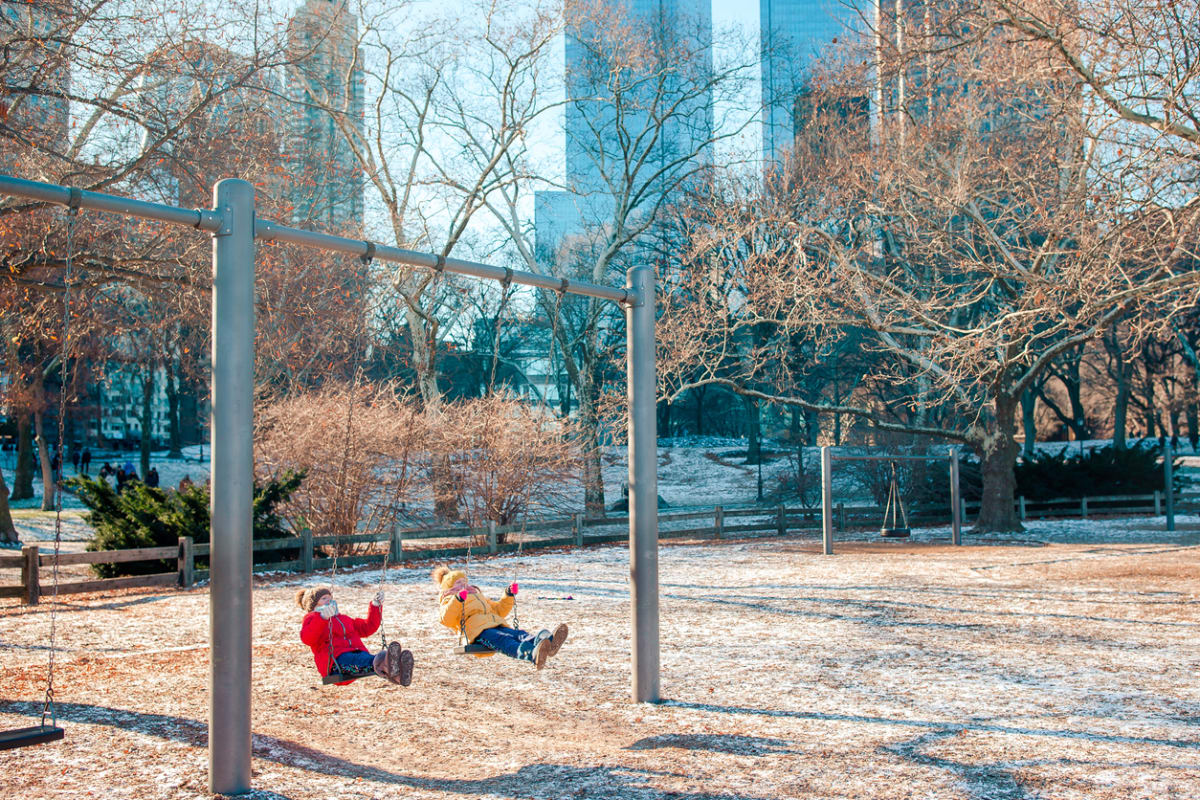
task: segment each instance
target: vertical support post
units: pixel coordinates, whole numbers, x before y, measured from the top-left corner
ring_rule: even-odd
[[[723,538],[724,534],[724,507],[719,505],[714,507],[714,524],[715,538],[719,540]]]
[[[628,410],[628,465],[631,591],[633,615],[632,694],[635,702],[657,702],[660,698],[659,612],[657,502],[657,438],[655,340],[656,293],[654,271],[648,267],[635,267],[627,271],[627,287],[633,290],[636,299],[626,305]]]
[[[192,537],[184,536],[178,538],[179,548],[178,559],[179,585],[183,588],[191,588],[194,584],[194,550]]]
[[[957,449],[951,449],[949,456],[949,473],[951,500],[951,508],[952,544],[957,546],[962,544],[963,505],[961,496],[959,455]]]
[[[576,547],[582,547],[583,543],[585,522],[584,513],[575,513],[573,521],[573,528],[574,542]]]
[[[1159,489],[1154,491],[1153,501],[1154,505],[1153,512],[1155,517],[1162,515],[1162,493]]]
[[[304,574],[311,574],[314,569],[314,555],[313,534],[311,528],[305,527],[301,531],[301,550],[302,570]]]
[[[252,183],[227,178],[214,186],[214,209],[222,218],[221,228],[213,234],[212,338],[211,487],[209,738],[209,791],[214,794],[241,794],[251,791],[252,488],[253,484],[252,426],[254,366],[254,261],[255,191]]]
[[[833,521],[832,498],[832,458],[829,446],[822,446],[820,450],[821,468],[822,530],[823,554],[828,555],[833,554]]]
[[[778,536],[784,536],[786,533],[786,511],[784,505],[780,504],[777,509],[776,527]]]
[[[847,528],[847,517],[844,503],[840,502],[836,505],[837,518],[836,528],[838,532],[844,532]]]
[[[1164,486],[1166,517],[1166,531],[1175,531],[1174,495],[1173,482],[1173,450],[1171,444],[1167,443],[1164,447]]]
[[[38,605],[40,600],[39,555],[39,549],[37,545],[29,545],[22,548],[23,563],[22,568],[22,583],[24,590],[24,597],[26,605]]]
[[[1018,498],[1018,506],[1019,520],[1023,522],[1027,520],[1027,514],[1026,499],[1022,494]]]
[[[489,554],[496,554],[498,549],[498,542],[496,526],[496,522],[493,520],[487,520],[487,536],[488,550]]]
[[[397,563],[403,560],[403,530],[399,522],[395,522],[393,526],[389,548],[390,548],[390,560]]]
[[[1085,496],[1081,498],[1081,515],[1084,520],[1088,517],[1088,498]]]

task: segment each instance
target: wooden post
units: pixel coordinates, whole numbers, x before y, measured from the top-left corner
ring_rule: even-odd
[[[397,563],[403,561],[403,530],[398,521],[393,526],[390,544],[390,560]]]
[[[786,525],[785,508],[781,503],[777,510],[777,523],[776,521],[777,533],[780,536],[784,536],[786,532]]]
[[[1162,494],[1160,490],[1154,490],[1154,516],[1160,516],[1162,513]]]
[[[487,536],[488,550],[489,554],[497,554],[498,546],[496,523],[494,520],[487,520]]]
[[[310,528],[306,527],[301,530],[301,551],[302,569],[305,574],[309,574],[313,572],[314,553],[313,546],[313,535]]]
[[[582,547],[583,545],[584,533],[584,514],[580,513],[574,514],[573,527],[573,531],[575,543],[575,546]]]
[[[29,605],[39,605],[40,594],[39,573],[39,549],[37,545],[27,545],[22,548],[22,554],[24,561],[22,568],[22,584],[25,590],[25,602]]]
[[[845,505],[842,501],[837,504],[837,530],[844,533],[847,528],[847,519]]]
[[[1023,495],[1018,497],[1018,506],[1019,520],[1023,522],[1027,519],[1026,499]]]
[[[718,505],[714,509],[714,535],[716,539],[722,539],[724,535],[724,513],[723,506]]]
[[[965,519],[965,503],[961,491],[961,479],[959,454],[957,449],[951,448],[949,454],[949,472],[951,511],[951,536],[953,545],[958,546],[962,545],[962,529]]]
[[[1168,442],[1163,449],[1164,461],[1164,482],[1166,525],[1166,530],[1172,533],[1175,529],[1175,522],[1173,476],[1173,454],[1171,446]]]
[[[194,584],[194,550],[192,537],[183,536],[178,538],[179,551],[178,558],[179,585],[183,588],[191,588]]]
[[[1081,498],[1081,512],[1082,518],[1086,519],[1088,516],[1088,498],[1085,496]]]

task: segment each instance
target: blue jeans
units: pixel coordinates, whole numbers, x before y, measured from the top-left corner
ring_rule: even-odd
[[[502,626],[484,630],[476,637],[475,642],[486,646],[495,651],[513,658],[533,662],[533,649],[542,639],[546,638],[546,632],[533,635],[521,630]]]
[[[338,672],[348,676],[356,676],[374,674],[373,663],[374,657],[371,653],[361,650],[345,652],[336,658],[336,668],[331,670],[331,674]]]

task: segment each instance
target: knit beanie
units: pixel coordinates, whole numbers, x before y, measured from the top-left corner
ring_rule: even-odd
[[[466,573],[460,570],[452,570],[444,565],[436,567],[432,572],[431,576],[433,580],[438,586],[441,591],[447,591],[460,579],[466,579]]]
[[[312,612],[316,606],[321,597],[327,595],[332,595],[332,590],[328,587],[322,586],[296,590],[295,598],[297,605],[306,612]]]

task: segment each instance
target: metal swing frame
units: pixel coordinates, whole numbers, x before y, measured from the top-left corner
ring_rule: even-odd
[[[820,450],[821,466],[822,540],[824,555],[833,555],[834,512],[832,498],[832,485],[833,465],[835,461],[886,461],[893,462],[904,461],[946,461],[948,465],[950,487],[951,523],[951,541],[954,546],[962,546],[962,510],[959,453],[956,448],[950,447],[945,455],[913,456],[899,455],[863,456],[835,456],[829,446],[822,446]]]
[[[656,449],[655,278],[653,267],[631,267],[623,289],[504,268],[290,227],[255,217],[255,186],[243,180],[227,179],[215,183],[211,209],[190,209],[0,175],[0,194],[40,203],[76,207],[191,228],[213,236],[213,286],[212,397],[210,593],[223,599],[210,613],[209,742],[209,790],[216,794],[241,794],[251,791],[251,630],[254,308],[255,241],[276,241],[349,256],[365,256],[418,268],[501,282],[509,274],[513,283],[596,298],[618,304],[625,313],[627,337],[630,563],[632,622],[631,688],[634,702],[656,702],[660,697],[660,679]]]

